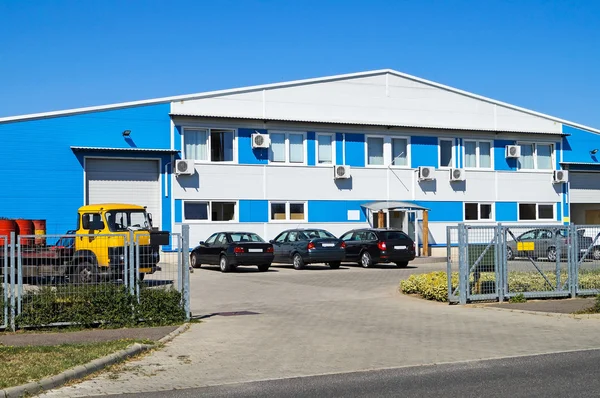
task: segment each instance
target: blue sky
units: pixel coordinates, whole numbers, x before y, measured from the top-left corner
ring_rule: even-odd
[[[0,117],[152,98],[385,68],[389,68],[600,129],[600,82],[598,64],[600,60],[600,1],[487,0],[341,1],[259,1],[255,0],[171,1],[55,1],[0,0]]]

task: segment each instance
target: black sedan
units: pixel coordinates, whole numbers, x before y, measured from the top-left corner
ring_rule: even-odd
[[[378,263],[387,263],[392,262],[401,267],[406,267],[410,261],[414,260],[416,254],[416,250],[414,242],[410,237],[400,230],[392,229],[380,229],[369,228],[348,231],[340,237],[346,244],[346,260],[356,262],[360,265],[366,268]]]
[[[273,245],[264,241],[259,235],[249,232],[218,232],[213,234],[205,241],[201,241],[198,246],[193,249],[190,255],[190,263],[192,267],[197,268],[203,264],[210,265],[219,265],[222,272],[229,272],[233,270],[238,266],[257,265],[260,272],[267,272],[274,258],[273,249]]]
[[[320,229],[292,229],[281,232],[275,239],[270,241],[273,244],[275,257],[273,262],[288,264],[292,263],[296,270],[302,270],[306,264],[315,263],[326,263],[333,269],[339,268],[345,256],[345,243],[326,230]]]

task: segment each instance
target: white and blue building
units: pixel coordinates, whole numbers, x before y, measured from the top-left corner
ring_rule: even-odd
[[[600,224],[600,130],[594,129],[391,70],[367,72],[37,114],[0,118],[1,154],[3,161],[0,217],[46,219],[49,233],[61,233],[75,227],[75,211],[80,205],[102,202],[129,202],[147,206],[157,227],[178,233],[183,222],[190,225],[192,243],[220,230],[244,229],[270,239],[285,228],[316,225],[337,234],[373,223],[373,211],[384,210],[386,225],[405,228],[422,242],[420,220],[424,209],[429,209],[429,242],[433,248],[446,246],[446,226],[462,222],[519,224],[546,223]],[[345,166],[346,178],[334,178],[335,166]],[[176,166],[187,166],[191,172],[178,173]]]

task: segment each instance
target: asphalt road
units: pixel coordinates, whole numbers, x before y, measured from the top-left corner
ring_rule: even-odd
[[[600,380],[597,369],[600,362],[600,350],[588,350],[552,354],[436,365],[399,368],[371,371],[265,381],[149,393],[114,395],[124,397],[142,396],[146,398],[159,397],[183,398],[194,397],[311,397],[434,397],[489,398],[555,396],[599,397],[600,393]]]

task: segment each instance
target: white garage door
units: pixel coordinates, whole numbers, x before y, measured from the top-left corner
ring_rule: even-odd
[[[569,172],[569,180],[570,188],[569,195],[571,203],[600,203],[600,173],[595,173]]]
[[[153,224],[157,227],[161,227],[159,169],[158,160],[133,160],[111,159],[86,159],[85,165],[86,177],[86,204],[105,203],[125,203],[146,206],[148,211],[153,214]]]

